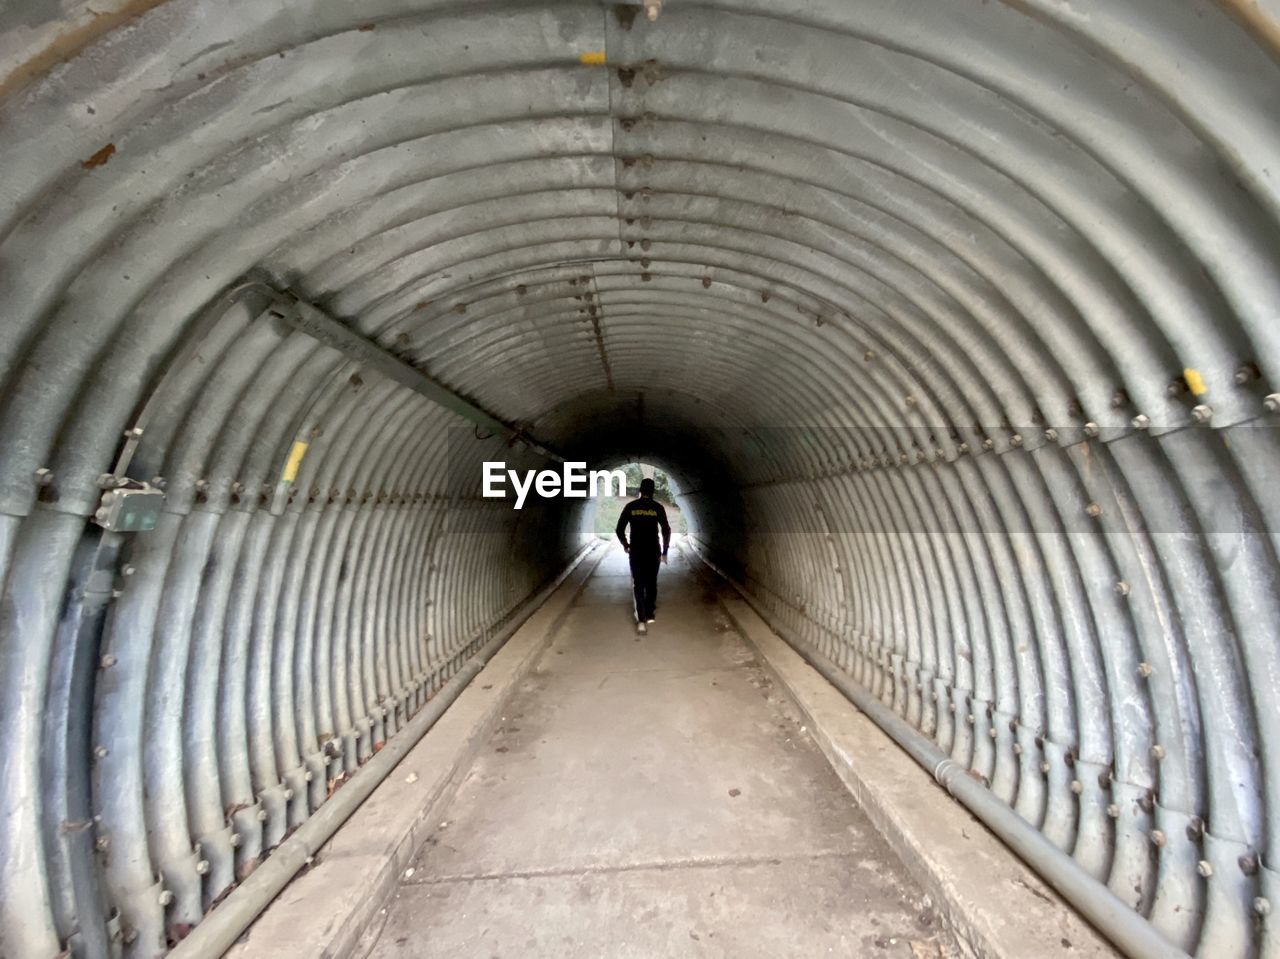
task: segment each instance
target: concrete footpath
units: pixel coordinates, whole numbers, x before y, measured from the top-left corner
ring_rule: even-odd
[[[360,951],[376,959],[424,957],[872,956],[941,959],[955,955],[955,944],[922,893],[808,736],[801,716],[731,626],[710,585],[679,555],[660,573],[658,622],[639,638],[630,617],[630,586],[625,556],[616,546],[596,570],[533,668],[522,680],[458,790],[428,826],[425,844],[366,933]]]

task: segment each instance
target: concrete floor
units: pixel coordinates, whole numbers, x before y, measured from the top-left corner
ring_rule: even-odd
[[[678,556],[660,574],[658,621],[644,638],[634,634],[626,558],[615,546],[589,581],[563,625],[509,705],[502,723],[484,748],[367,941],[372,959],[423,957],[877,956],[937,959],[954,955],[956,947],[915,885],[806,735],[798,715],[756,662],[752,651],[730,627],[709,586]]]

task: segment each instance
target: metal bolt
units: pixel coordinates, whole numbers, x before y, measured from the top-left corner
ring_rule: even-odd
[[[969,725],[975,725],[975,717],[971,714],[967,716],[966,720]]]
[[[1039,768],[1042,774],[1047,774],[1050,770],[1050,764],[1046,761],[1040,761]]]
[[[984,450],[992,450],[994,447],[994,442],[991,438],[987,438],[983,440],[982,446]]]
[[[1213,874],[1213,869],[1212,864],[1205,860],[1200,860],[1197,865],[1197,871],[1202,877],[1207,878],[1211,877]]]
[[[105,746],[99,745],[94,748],[93,752],[95,757],[99,759],[104,759],[109,755],[109,751]]]
[[[1150,751],[1153,758],[1157,760],[1162,760],[1165,756],[1165,750],[1163,746],[1157,744],[1152,746]]]
[[[1274,393],[1266,396],[1263,402],[1264,408],[1267,412],[1275,413],[1280,412],[1280,393]]]
[[[96,482],[98,487],[104,489],[113,489],[116,484],[116,478],[114,474],[108,473],[104,473],[99,475]]]
[[[117,657],[113,654],[108,653],[102,656],[100,660],[100,668],[107,669],[115,666],[118,661]]]
[[[1019,433],[1015,433],[1010,436],[1010,444],[1016,447],[1021,446],[1023,442],[1023,436]]]
[[[1085,512],[1091,517],[1097,517],[1101,515],[1103,511],[1101,505],[1095,502],[1091,502],[1085,507]]]
[[[1207,423],[1212,419],[1213,411],[1211,407],[1207,405],[1201,404],[1194,407],[1190,413],[1194,421],[1202,424]]]
[[[243,840],[240,834],[233,832],[229,841],[232,848],[237,848],[242,845]]]
[[[989,738],[993,740],[997,738],[997,732],[995,728],[990,728],[988,731]]]
[[[1159,829],[1151,831],[1150,836],[1151,842],[1158,847],[1163,847],[1166,843],[1166,839],[1165,834]]]
[[[267,821],[268,817],[268,812],[264,809],[259,809],[257,812],[256,817],[258,821],[263,822]]]
[[[195,868],[198,875],[206,875],[210,869],[210,864],[208,860],[202,860],[197,861]]]
[[[156,476],[151,479],[150,485],[158,489],[163,490],[167,487],[167,480],[162,476]]]
[[[1044,439],[1048,442],[1056,442],[1059,437],[1058,431],[1053,428],[1049,428],[1044,431]]]
[[[1085,435],[1091,437],[1097,437],[1101,431],[1099,425],[1095,422],[1089,421],[1091,422],[1086,422],[1083,428]]]
[[[294,797],[294,791],[290,788],[286,788],[283,795],[286,800],[292,800]]]
[[[1240,868],[1245,875],[1253,875],[1257,873],[1259,866],[1259,859],[1256,852],[1251,851],[1239,858],[1238,863]]]
[[[38,486],[45,487],[49,486],[53,482],[54,476],[52,470],[43,467],[35,470],[34,475]]]
[[[166,907],[172,904],[175,898],[173,892],[169,890],[164,890],[159,894],[158,901],[161,906]]]
[[[1253,911],[1260,916],[1264,917],[1268,916],[1271,910],[1271,906],[1268,899],[1262,897],[1258,897],[1253,900]]]
[[[1118,818],[1121,811],[1119,805],[1113,803],[1108,805],[1106,810],[1107,814],[1110,818]]]
[[[103,852],[107,851],[110,846],[110,836],[102,835],[95,840],[95,847],[98,851]]]
[[[1130,587],[1128,583],[1124,581],[1120,581],[1115,584],[1115,592],[1121,596],[1128,596],[1130,593]]]
[[[1132,418],[1131,423],[1135,429],[1144,430],[1150,426],[1150,418],[1144,414],[1138,414]]]
[[[122,568],[121,572],[123,576],[128,577],[134,575],[137,569],[132,565],[126,565]]]
[[[1149,663],[1141,662],[1138,666],[1138,672],[1141,677],[1146,678],[1150,677],[1154,671],[1153,667]]]
[[[1023,751],[1023,747],[1018,743],[1013,744],[1013,751],[1015,755],[1021,755]]]
[[[962,455],[967,454],[970,448],[968,444],[969,443],[961,442],[957,448],[958,453]]]
[[[1070,787],[1072,792],[1077,795],[1083,794],[1083,783],[1079,780],[1072,780]]]
[[[311,770],[307,770],[304,774],[304,781],[309,782],[313,781],[314,774]]]
[[[140,427],[135,427],[124,432],[124,437],[127,439],[139,439],[143,434],[144,430]]]

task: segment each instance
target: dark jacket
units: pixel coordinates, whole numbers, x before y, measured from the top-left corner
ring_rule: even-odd
[[[665,555],[669,547],[671,532],[664,507],[650,497],[641,497],[628,503],[622,510],[615,532],[624,547],[629,547],[632,556],[659,556],[659,529],[661,533],[661,554]],[[631,538],[629,543],[625,531],[629,524],[631,529]]]

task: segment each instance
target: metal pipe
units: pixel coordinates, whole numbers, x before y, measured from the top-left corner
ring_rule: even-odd
[[[202,922],[168,954],[174,959],[215,959],[221,957],[298,872],[304,868],[325,843],[425,735],[524,621],[518,618],[485,643],[385,747],[373,756],[341,791],[337,792],[287,839]],[[583,547],[564,570],[524,605],[528,615],[535,611],[597,546],[593,543]]]
[[[1071,858],[982,785],[973,780],[968,771],[920,735],[918,731],[814,649],[778,633],[808,662],[953,796],[970,811],[1124,953],[1134,959],[1170,959],[1189,956],[1151,926]],[[699,552],[704,562],[735,589],[744,600],[768,622],[773,617],[756,599]]]

